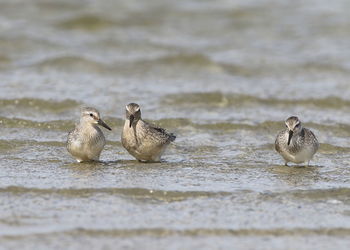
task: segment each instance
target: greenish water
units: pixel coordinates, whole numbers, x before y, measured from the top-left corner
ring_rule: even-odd
[[[152,0],[148,1],[124,0],[114,1],[28,0],[0,0],[0,249],[7,249],[294,249],[347,249],[350,244],[350,61],[349,2],[344,0],[328,1],[188,1]],[[178,136],[166,152],[162,163],[148,164],[137,163],[122,147],[120,140],[125,105],[130,102],[139,102],[145,119],[164,127]],[[79,108],[84,105],[94,106],[99,109],[104,120],[113,128],[112,132],[103,130],[108,141],[99,163],[76,164],[64,148],[67,135],[79,118]],[[273,150],[275,137],[284,127],[283,121],[290,115],[298,115],[304,125],[314,131],[322,145],[309,167],[295,166],[285,167],[281,157]]]

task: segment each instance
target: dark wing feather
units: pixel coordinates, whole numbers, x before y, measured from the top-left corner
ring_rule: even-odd
[[[316,136],[315,135],[310,129],[305,128],[305,133],[310,135],[305,137],[308,138],[309,141],[307,142],[310,144],[312,143],[317,144],[316,152],[319,147],[319,143]]]
[[[148,124],[150,129],[153,132],[159,137],[163,139],[164,141],[168,141],[173,142],[176,138],[175,134],[169,133],[164,129],[153,124]]]

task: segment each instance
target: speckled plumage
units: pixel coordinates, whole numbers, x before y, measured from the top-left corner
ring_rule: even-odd
[[[76,125],[75,129],[68,134],[67,145],[67,149],[70,154],[79,162],[90,161],[98,161],[101,153],[105,145],[106,141],[103,133],[98,126],[99,125],[111,130],[100,118],[100,114],[96,109],[89,107],[82,109],[80,122]]]
[[[175,140],[176,136],[172,134],[167,132],[161,128],[148,123],[141,118],[141,113],[140,109],[138,105],[134,103],[131,103],[126,106],[126,118],[121,138],[122,140],[122,144],[127,151],[133,156],[140,161],[147,162],[159,162],[161,156],[167,147],[171,142]]]
[[[278,153],[283,157],[285,161],[285,166],[289,162],[297,163],[298,164],[302,163],[307,162],[307,166],[319,147],[319,144],[317,139],[313,132],[310,130],[301,126],[301,123],[297,117],[293,116],[285,120],[286,125],[286,129],[278,133],[275,143],[275,148]],[[288,140],[290,142],[288,145]]]

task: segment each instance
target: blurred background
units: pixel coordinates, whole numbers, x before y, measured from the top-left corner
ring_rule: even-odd
[[[75,249],[84,247],[88,249],[192,249],[196,248],[213,249],[346,249],[350,244],[350,82],[350,2],[346,0],[283,0],[177,0],[100,0],[0,0],[0,242],[3,249]],[[177,138],[164,155],[164,162],[156,164],[139,164],[121,147],[120,138],[125,106],[129,101],[140,104],[144,118],[176,134]],[[79,119],[79,108],[84,105],[93,106],[100,110],[103,119],[113,128],[112,132],[103,130],[108,142],[101,156],[102,163],[78,164],[66,153],[65,142],[68,133]],[[309,167],[285,167],[282,159],[274,150],[275,135],[284,128],[284,120],[291,115],[297,115],[305,126],[312,128],[322,146]]]

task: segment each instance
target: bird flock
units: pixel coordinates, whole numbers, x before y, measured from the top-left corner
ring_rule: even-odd
[[[141,116],[141,110],[139,105],[135,103],[129,103],[125,109],[125,121],[121,136],[121,141],[123,146],[128,152],[128,153],[141,162],[161,162],[161,156],[171,142],[175,141],[176,137],[174,134],[168,132],[164,129],[143,120]],[[105,137],[99,126],[112,130],[101,118],[98,110],[91,107],[86,107],[81,110],[80,121],[68,135],[67,144],[67,150],[78,162],[99,161],[100,155],[106,143]],[[275,150],[283,157],[286,166],[290,161],[297,164],[306,163],[307,166],[319,147],[318,140],[312,131],[306,128],[302,127],[301,121],[295,116],[291,116],[285,120],[286,128],[278,133],[275,142]]]

